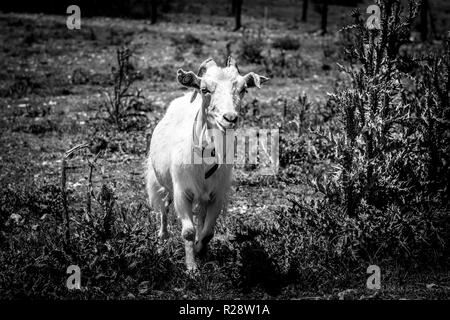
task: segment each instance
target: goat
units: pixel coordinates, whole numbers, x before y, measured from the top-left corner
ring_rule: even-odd
[[[225,138],[228,129],[233,130],[237,125],[241,102],[248,88],[259,87],[269,79],[252,72],[241,77],[235,59],[229,57],[225,68],[220,67],[210,58],[204,61],[196,74],[191,71],[177,70],[177,81],[183,86],[194,89],[194,94],[188,93],[172,101],[164,116],[154,129],[146,162],[146,186],[152,208],[160,211],[161,217],[159,237],[163,239],[168,237],[167,218],[171,202],[182,224],[182,236],[185,242],[186,264],[188,271],[197,270],[195,256],[202,256],[206,253],[207,245],[214,235],[214,227],[219,214],[226,211],[226,203],[231,184],[232,163],[208,163],[205,158],[199,162],[192,161],[192,154],[200,152],[204,158],[205,142],[213,145],[211,155],[213,160],[223,155],[216,138]],[[198,207],[195,224],[193,208]],[[212,129],[218,136],[213,140]]]

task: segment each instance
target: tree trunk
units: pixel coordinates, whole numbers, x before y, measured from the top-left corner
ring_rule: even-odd
[[[307,22],[307,14],[309,2],[309,0],[303,0],[302,15],[301,21],[303,22]]]
[[[241,14],[242,4],[243,0],[234,0],[235,4],[235,27],[234,31],[236,31],[240,29],[241,27]]]
[[[328,1],[330,0],[323,0],[321,11],[321,29],[322,35],[325,35],[327,32],[327,27],[328,9]]]
[[[155,24],[157,21],[157,14],[158,0],[151,0],[151,24]]]
[[[236,0],[231,0],[231,10],[230,15],[233,16],[236,14]]]
[[[428,11],[429,7],[428,4],[428,0],[422,0],[421,6],[420,19],[420,25],[421,39],[422,41],[426,41],[428,38]]]

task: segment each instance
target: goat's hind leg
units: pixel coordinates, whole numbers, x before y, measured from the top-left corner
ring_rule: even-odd
[[[146,174],[146,180],[147,190],[149,197],[150,204],[154,210],[158,210],[160,213],[160,229],[158,235],[160,239],[167,239],[170,235],[167,229],[169,208],[171,200],[170,199],[170,193],[163,187],[158,182],[154,173],[153,168],[149,168]]]
[[[169,198],[169,193],[167,193],[167,195],[162,199],[162,203],[160,206],[160,228],[158,234],[159,238],[163,240],[168,238],[171,236],[170,235],[167,228],[168,224],[168,217],[170,201]]]

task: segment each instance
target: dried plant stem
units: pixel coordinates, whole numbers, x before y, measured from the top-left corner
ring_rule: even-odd
[[[67,183],[67,171],[69,168],[67,165],[67,159],[71,157],[75,152],[81,149],[88,147],[88,143],[84,143],[86,144],[81,144],[74,147],[65,152],[64,156],[62,160],[61,179],[61,193],[63,205],[64,215],[65,242],[69,246],[71,238],[70,229],[70,218],[68,206],[66,185]]]
[[[66,159],[65,157],[62,161],[61,180],[61,190],[63,206],[64,211],[65,231],[65,240],[66,244],[70,244],[70,229],[69,216],[67,200],[66,185],[66,168],[67,170],[66,163]]]

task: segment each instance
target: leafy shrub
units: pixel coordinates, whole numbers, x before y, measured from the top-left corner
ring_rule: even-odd
[[[49,132],[57,131],[59,129],[56,123],[53,121],[49,119],[41,118],[35,118],[36,120],[20,123],[18,123],[14,126],[13,131],[17,131],[34,134],[39,135]]]
[[[161,248],[157,243],[155,220],[145,222],[131,210],[141,210],[137,208],[114,208],[114,231],[108,239],[104,238],[98,227],[103,218],[97,211],[89,215],[71,207],[71,230],[73,238],[69,245],[63,241],[62,213],[63,207],[60,188],[50,184],[42,187],[32,185],[18,188],[14,187],[3,189],[0,195],[0,267],[0,296],[9,299],[19,298],[80,297],[88,298],[125,297],[132,290],[137,296],[139,284],[146,281],[150,288],[141,294],[151,294],[151,290],[164,289],[173,278],[183,279],[184,265],[176,262],[183,258],[174,251],[181,245],[178,239],[173,239],[171,243]],[[82,291],[73,293],[68,291],[65,285],[67,267],[73,264],[79,265],[82,270]]]
[[[300,48],[300,44],[299,40],[294,37],[287,35],[287,36],[275,38],[275,39],[272,44],[273,48],[285,50],[297,50]]]
[[[265,73],[269,76],[274,77],[303,78],[310,72],[311,68],[311,63],[306,59],[298,52],[290,53],[283,50],[269,50],[262,61],[265,68]]]
[[[59,95],[65,95],[69,93],[69,82],[62,72],[56,68],[56,69],[43,73],[23,73],[19,72],[13,75],[9,82],[9,85],[0,92],[1,96],[17,99],[33,94],[42,96]]]
[[[253,35],[248,32],[243,31],[242,40],[240,44],[240,58],[245,61],[249,63],[260,64],[263,60],[263,51],[265,48],[266,43],[260,31],[257,35]]]
[[[152,66],[148,66],[145,71],[145,73],[146,77],[152,81],[157,82],[161,82],[173,80],[175,76],[174,75],[174,70],[173,65],[168,64],[164,64],[162,65]]]
[[[177,36],[171,38],[172,43],[175,47],[175,60],[184,60],[183,55],[189,51],[187,50],[192,50],[192,53],[196,56],[201,56],[203,53],[203,48],[204,42],[189,32],[181,37]]]
[[[280,139],[280,169],[279,178],[284,181],[290,183],[312,183],[312,187],[316,188],[315,182],[323,176],[334,171],[333,164],[335,160],[333,156],[335,152],[334,148],[333,135],[340,131],[339,125],[336,118],[336,106],[330,103],[323,106],[319,104],[314,105],[310,102],[305,94],[301,94],[295,99],[286,99],[282,100],[283,108],[283,116]],[[326,130],[327,134],[318,134]],[[317,192],[323,192],[326,191],[322,189]]]
[[[17,75],[16,77],[15,75],[14,83],[10,86],[6,95],[5,94],[6,97],[19,98],[26,96],[31,93],[37,89],[39,89],[39,85],[33,82],[31,77],[28,75]]]
[[[364,21],[356,11],[354,15],[357,23],[346,30],[353,33],[355,45],[348,49],[348,53],[357,61],[358,65],[340,68],[352,78],[352,83],[331,95],[332,102],[340,107],[340,117],[344,125],[343,132],[335,135],[334,142],[337,165],[334,175],[340,177],[336,181],[342,201],[346,206],[349,215],[354,216],[359,205],[364,201],[379,208],[384,208],[391,203],[404,204],[411,201],[425,202],[429,195],[437,196],[437,189],[448,189],[445,183],[434,189],[428,188],[430,181],[435,181],[436,173],[448,170],[438,159],[446,158],[442,155],[446,149],[439,141],[444,141],[449,128],[447,124],[431,119],[437,119],[448,112],[448,98],[441,94],[445,90],[442,85],[435,83],[447,83],[448,75],[449,55],[444,55],[440,60],[434,59],[434,68],[431,63],[424,65],[418,73],[406,73],[404,64],[400,63],[401,59],[397,59],[399,49],[404,42],[413,18],[417,11],[417,5],[414,1],[410,3],[410,13],[405,17],[398,2],[386,0],[379,0],[381,11],[381,30],[366,28]],[[406,79],[411,79],[414,84],[422,83],[414,93],[408,92],[404,85]],[[424,190],[432,194],[425,195]]]
[[[232,278],[238,280],[237,284],[243,288],[261,286],[271,293],[277,292],[281,286],[294,283],[301,284],[303,289],[331,288],[338,286],[348,286],[355,278],[355,274],[364,274],[368,265],[375,264],[381,266],[393,264],[411,270],[433,263],[447,264],[449,256],[448,246],[450,219],[444,210],[421,208],[403,210],[396,206],[390,206],[384,211],[365,205],[358,212],[359,219],[350,218],[343,207],[330,205],[325,202],[313,201],[309,204],[296,198],[290,198],[291,205],[269,213],[263,216],[245,213],[245,217],[238,214],[228,217],[222,228],[224,233],[233,235],[230,245],[234,258],[229,263],[228,269]]]
[[[71,80],[73,85],[82,85],[87,84],[105,86],[114,85],[112,78],[110,74],[94,73],[91,71],[84,68],[75,68],[72,73]],[[136,75],[136,79],[137,77],[140,75]]]

